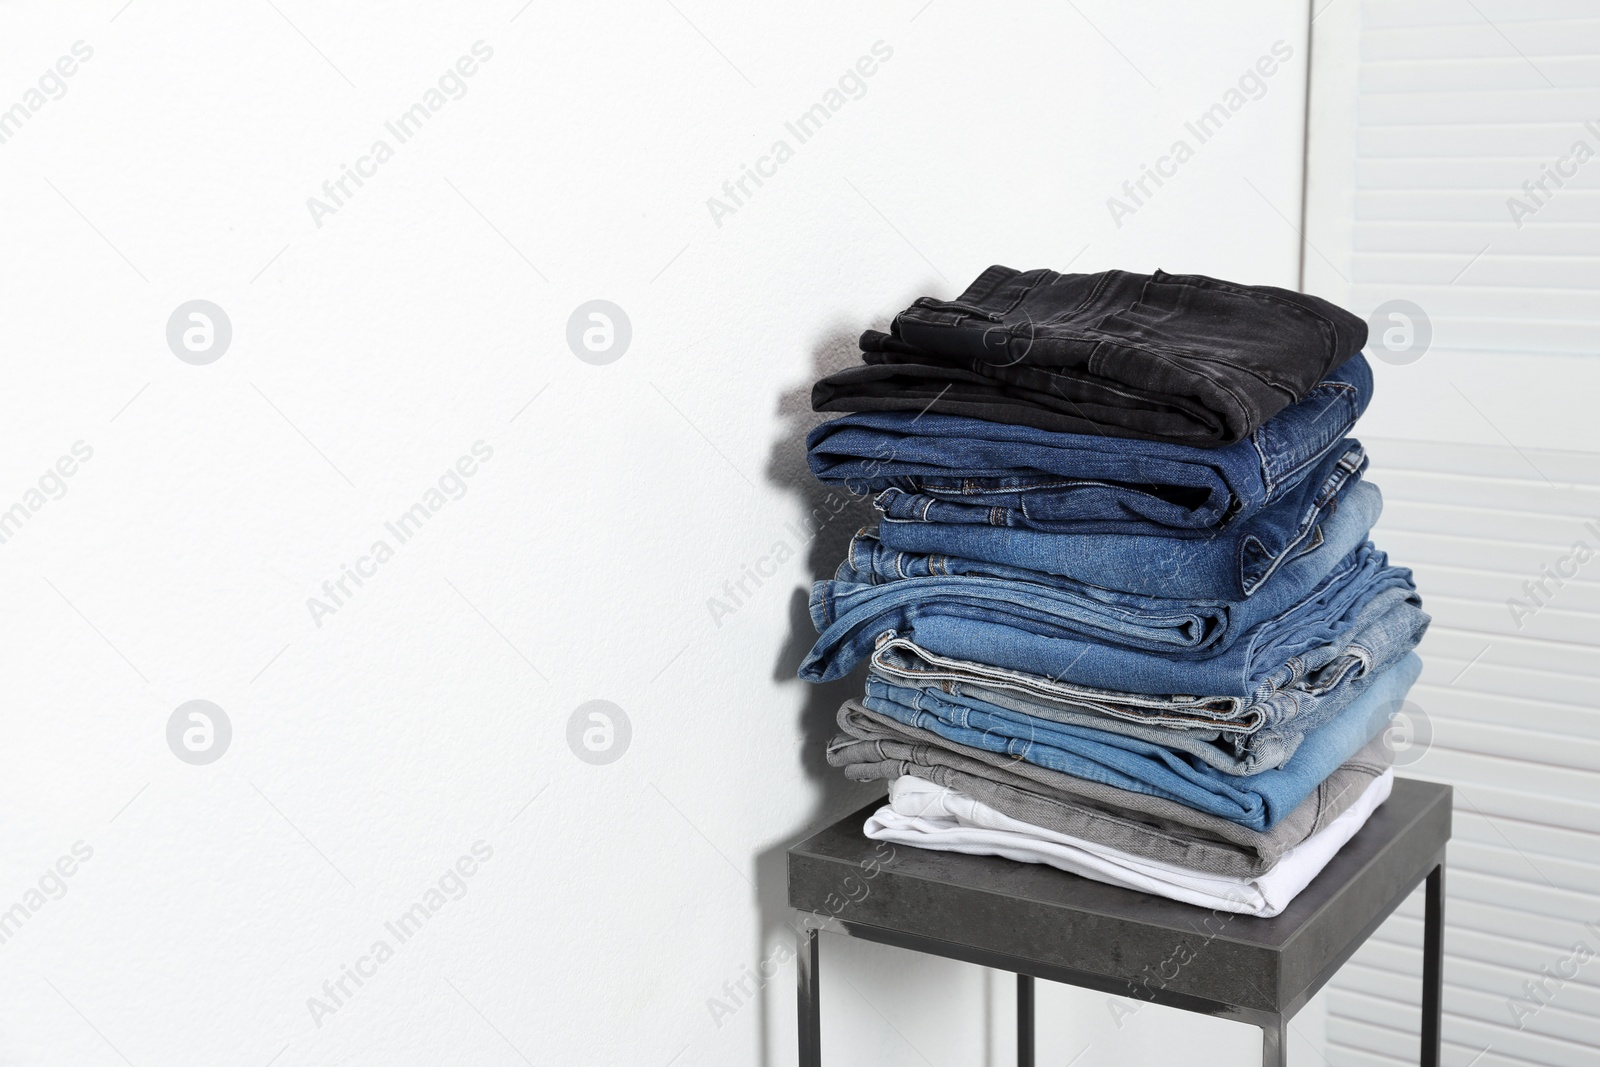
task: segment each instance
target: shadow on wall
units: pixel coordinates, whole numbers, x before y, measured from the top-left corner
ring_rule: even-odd
[[[836,805],[826,803],[841,784],[848,785],[842,774],[825,765],[825,742],[835,734],[835,711],[846,698],[861,693],[861,678],[853,677],[819,685],[798,682],[795,672],[817,636],[809,611],[810,582],[832,577],[853,535],[862,527],[876,524],[876,512],[871,506],[871,492],[857,496],[841,485],[825,485],[812,477],[806,459],[805,437],[812,427],[835,415],[810,410],[810,383],[782,394],[778,407],[786,432],[774,443],[766,471],[769,480],[799,497],[803,517],[800,528],[811,534],[805,565],[806,585],[791,592],[789,637],[775,664],[775,680],[803,687],[806,693],[798,728],[802,739],[801,762],[806,775],[818,783],[821,805],[801,833],[808,833],[847,811],[843,794]],[[833,331],[813,350],[814,377],[821,377],[859,362],[856,333]],[[869,792],[851,791],[856,806],[866,802]]]
[[[798,498],[800,517],[795,527],[810,538],[804,549],[803,585],[790,594],[788,636],[774,663],[774,680],[802,690],[796,733],[797,753],[801,769],[811,785],[811,806],[791,831],[756,855],[756,891],[759,920],[755,958],[765,964],[764,972],[791,956],[775,947],[796,942],[786,891],[786,851],[792,844],[884,793],[881,783],[853,783],[825,763],[825,746],[836,731],[835,716],[839,705],[862,690],[859,674],[817,686],[797,680],[796,670],[817,636],[808,609],[811,582],[831,577],[855,531],[874,522],[870,494],[858,497],[839,486],[826,486],[813,478],[807,465],[805,441],[808,430],[831,416],[810,410],[811,380],[780,395],[777,408],[783,430],[771,448],[765,472],[768,481]],[[836,327],[819,339],[812,351],[812,380],[859,362],[858,332]],[[780,989],[758,998],[760,1064],[771,1067],[773,1028],[769,1005],[792,1004]]]
[[[796,730],[800,766],[812,785],[812,806],[791,832],[756,855],[756,893],[760,919],[755,957],[761,964],[763,984],[778,961],[791,960],[796,936],[786,892],[786,850],[809,834],[886,793],[884,783],[853,783],[825,762],[826,743],[837,731],[835,713],[844,700],[861,695],[864,670],[830,683],[813,685],[799,681],[795,672],[817,636],[809,614],[810,585],[815,580],[831,578],[856,530],[876,522],[870,491],[859,496],[838,485],[824,485],[812,477],[806,461],[805,437],[811,428],[834,415],[810,410],[811,381],[780,395],[778,409],[784,429],[772,447],[766,469],[768,481],[799,498],[801,517],[795,528],[808,536],[804,585],[791,593],[789,635],[774,665],[774,680],[804,689]],[[829,330],[812,348],[812,380],[859,363],[858,328]],[[771,1067],[773,1022],[769,1012],[794,1003],[780,988],[758,998],[760,1064]]]

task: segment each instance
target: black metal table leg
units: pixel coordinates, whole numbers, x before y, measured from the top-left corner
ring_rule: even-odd
[[[1274,1022],[1262,1024],[1263,1040],[1263,1067],[1288,1067],[1288,1017],[1279,1015]]]
[[[1442,999],[1444,936],[1444,882],[1445,868],[1442,861],[1427,877],[1425,895],[1425,925],[1423,963],[1421,1046],[1421,1067],[1440,1067],[1442,1051]]]
[[[801,934],[797,962],[798,1034],[800,1067],[821,1067],[821,1024],[819,982],[819,938],[817,929],[809,929]]]
[[[1018,1067],[1035,1067],[1035,990],[1033,976],[1018,973],[1017,978],[1017,1059]]]

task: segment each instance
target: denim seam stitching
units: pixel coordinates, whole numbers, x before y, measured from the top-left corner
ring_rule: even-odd
[[[1185,366],[1183,360],[1196,364],[1219,364],[1232,370],[1240,368],[1223,360],[1207,358],[1190,351],[1177,350],[1170,352],[1150,346],[1131,343],[1126,339],[1106,336],[1098,340],[1086,368],[1090,372],[1120,383],[1122,379],[1109,376],[1095,369],[1095,364],[1104,345],[1121,346],[1134,351],[1141,352],[1177,371],[1191,373],[1209,383],[1221,393],[1230,397],[1240,411],[1251,413],[1254,405],[1247,404],[1241,394],[1231,386],[1215,378],[1208,369],[1200,366]],[[1148,400],[1149,393],[1122,393],[1132,399]],[[1274,383],[1262,382],[1274,389],[1281,388]]]
[[[1280,297],[1261,288],[1249,289],[1218,279],[1197,275],[1166,275],[1168,279],[1187,278],[1204,278],[1208,285],[1195,285],[1189,282],[1182,282],[1177,284],[1190,284],[1199,289],[1213,287],[1248,300],[1273,303],[1290,312],[1311,319],[1330,350],[1333,350],[1332,342],[1337,338],[1337,327],[1330,319],[1315,310],[1285,297]],[[1279,383],[1273,382],[1246,366],[1227,364],[1232,368],[1249,375],[1271,389],[1283,388]],[[1153,274],[1151,281],[1157,280]]]
[[[1267,424],[1263,424],[1251,433],[1252,444],[1260,460],[1264,486],[1270,500],[1275,489],[1295,473],[1325,458],[1333,449],[1326,449],[1307,457],[1294,467],[1274,474],[1269,472],[1267,455],[1264,446]],[[1328,387],[1337,392],[1349,392],[1353,401],[1359,400],[1359,391],[1349,383],[1325,381],[1318,384],[1302,400],[1309,399],[1320,389]]]

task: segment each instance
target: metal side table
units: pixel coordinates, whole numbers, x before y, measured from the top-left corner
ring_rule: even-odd
[[[1045,866],[889,845],[865,839],[861,827],[876,803],[820,831],[788,850],[788,903],[799,912],[799,1035],[801,1067],[822,1067],[819,987],[819,928],[1018,974],[1018,1064],[1032,1067],[1034,1060],[1033,980],[1040,978],[1261,1026],[1265,1067],[1286,1067],[1288,1022],[1420,883],[1427,881],[1420,1061],[1423,1067],[1440,1065],[1445,847],[1451,834],[1452,790],[1447,786],[1397,778],[1391,797],[1289,907],[1272,920],[1230,915],[1089,881]]]

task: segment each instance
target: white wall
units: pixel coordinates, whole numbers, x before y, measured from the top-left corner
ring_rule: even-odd
[[[6,743],[0,750],[0,911],[20,901],[27,916],[0,947],[0,1062],[7,1064],[785,1063],[793,1060],[792,966],[719,1026],[707,1002],[784,944],[783,848],[868,799],[821,765],[820,749],[846,685],[810,691],[791,677],[810,635],[803,595],[861,516],[840,515],[813,541],[789,531],[822,497],[801,466],[809,382],[852,359],[851,339],[922,293],[952,294],[985,265],[1188,270],[1292,286],[1296,274],[1305,12],[1282,0],[1186,6],[906,3],[762,8],[688,0],[598,6],[246,3],[99,0],[0,8],[0,109],[12,106],[79,40],[93,53],[0,146],[6,382],[0,401],[0,511],[20,501],[30,517],[0,545]],[[1010,978],[832,941],[824,948],[830,1063],[1005,1063]],[[1144,1010],[1117,1030],[1102,996],[1043,992],[1045,1062],[1148,1063],[1155,1043],[1249,1064],[1260,1044],[1250,1029]],[[632,344],[609,366],[581,362],[565,343],[569,314],[593,298],[625,308]],[[199,298],[226,310],[232,344],[209,366],[179,361],[164,336],[173,309]],[[234,733],[220,760],[191,767],[168,750],[168,718],[194,698],[221,706]],[[608,765],[583,763],[567,745],[568,717],[594,698],[615,702],[631,722],[631,745]],[[1294,57],[1204,145],[1184,129],[1281,40]],[[493,54],[406,144],[385,130],[481,40]],[[893,54],[805,145],[784,130],[876,45]],[[385,529],[480,442],[493,453],[404,545]],[[405,944],[386,929],[480,841],[491,855]],[[794,156],[718,226],[706,204],[781,137]],[[1106,203],[1182,138],[1195,154],[1118,225]],[[307,1002],[384,939],[395,951],[335,1011],[314,1023]],[[306,203],[383,138],[394,154],[319,221]],[[716,624],[707,603],[780,544],[793,555]],[[307,601],[358,563],[371,575],[315,620]],[[27,493],[78,441],[93,454],[35,499]],[[93,852],[59,883],[45,872],[74,849]],[[380,566],[360,562],[380,538],[394,551]]]

